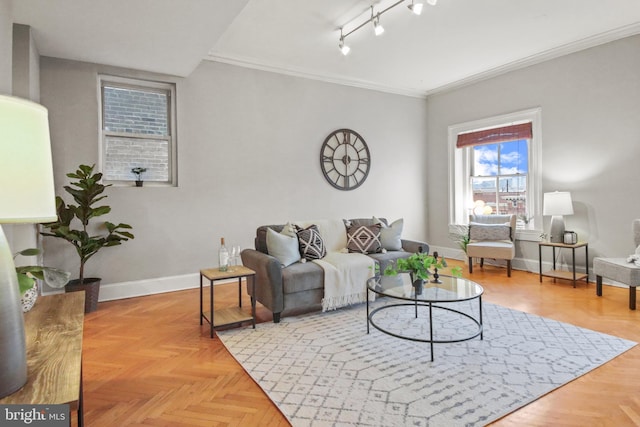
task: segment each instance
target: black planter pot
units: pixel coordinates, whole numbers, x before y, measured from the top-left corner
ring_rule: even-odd
[[[100,288],[101,278],[85,278],[84,283],[80,286],[80,280],[78,279],[71,280],[65,287],[65,292],[85,291],[85,313],[89,313],[97,310],[98,306],[99,292]]]
[[[145,181],[140,180],[136,180],[135,183],[136,183],[136,187],[143,187],[143,182]]]

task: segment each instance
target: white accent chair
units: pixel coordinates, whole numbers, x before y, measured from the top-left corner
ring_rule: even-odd
[[[469,274],[473,273],[473,258],[480,258],[480,266],[482,269],[485,258],[496,259],[503,259],[507,261],[507,275],[511,278],[512,261],[515,256],[515,239],[516,215],[469,215],[469,242],[467,245],[466,252],[469,259]]]
[[[632,262],[628,262],[627,258],[609,258],[595,257],[593,263],[593,269],[596,276],[596,290],[597,296],[602,296],[602,278],[605,277],[629,286],[629,309],[636,310],[636,287],[640,285],[640,267],[636,265]],[[632,224],[632,229],[634,237],[634,241],[637,248],[640,248],[640,219],[635,219]],[[636,248],[636,255],[639,251]]]

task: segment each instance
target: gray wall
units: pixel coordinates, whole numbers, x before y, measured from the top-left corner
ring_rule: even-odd
[[[640,200],[636,186],[640,179],[640,71],[640,36],[634,36],[545,62],[455,90],[430,96],[428,100],[428,137],[429,143],[428,174],[430,185],[426,200],[430,213],[428,227],[432,244],[453,247],[447,235],[447,216],[448,196],[446,191],[437,191],[433,184],[447,180],[447,129],[450,125],[536,107],[542,107],[542,176],[543,192],[562,190],[572,192],[575,215],[565,217],[567,229],[576,231],[580,239],[588,241],[590,258],[594,256],[626,256],[634,251],[631,223],[632,219],[640,217]],[[520,242],[517,256],[527,259],[531,270],[537,270],[537,245],[532,242]],[[548,227],[549,218],[545,217],[545,231]]]
[[[205,61],[186,79],[177,81],[178,125],[178,187],[110,187],[106,201],[113,209],[108,220],[131,223],[136,239],[119,247],[106,248],[87,264],[87,275],[102,277],[105,284],[195,273],[201,268],[216,265],[219,237],[226,237],[226,243],[252,247],[256,227],[262,224],[282,223],[291,220],[383,216],[392,219],[405,218],[405,237],[428,240],[426,207],[423,195],[427,193],[425,158],[427,133],[425,100],[347,87]],[[49,108],[56,184],[59,194],[67,180],[65,175],[80,163],[98,163],[98,107],[97,72],[111,72],[127,77],[154,77],[132,71],[43,57],[41,61],[41,101]],[[343,192],[334,189],[323,178],[319,164],[319,150],[326,135],[341,127],[353,128],[365,138],[371,151],[372,167],[367,181],[355,191]],[[46,264],[71,269],[75,277],[78,263],[71,247],[47,238],[44,243]]]

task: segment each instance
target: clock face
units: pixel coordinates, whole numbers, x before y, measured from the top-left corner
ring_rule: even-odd
[[[320,154],[320,162],[323,173],[328,182],[334,187],[340,190],[352,190],[360,186],[364,182],[368,175],[371,161],[369,150],[365,141],[357,132],[349,129],[341,129],[333,132],[326,138],[322,146]]]

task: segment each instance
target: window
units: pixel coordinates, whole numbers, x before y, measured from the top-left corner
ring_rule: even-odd
[[[540,109],[534,109],[502,116],[456,125],[449,127],[450,172],[450,224],[467,224],[469,213],[498,214],[517,214],[518,239],[536,239],[542,226],[540,156]]]
[[[174,131],[175,127],[175,86],[170,83],[153,82],[109,76],[100,76],[100,96],[102,109],[100,115],[101,135],[100,164],[105,181],[123,184],[127,181],[134,181],[136,177],[131,170],[138,167],[147,169],[141,176],[144,181],[158,184],[175,185],[176,181],[175,161],[176,143]]]

